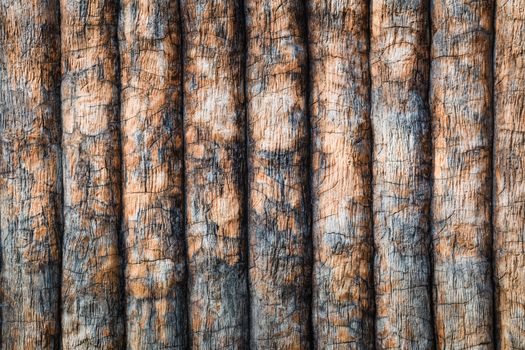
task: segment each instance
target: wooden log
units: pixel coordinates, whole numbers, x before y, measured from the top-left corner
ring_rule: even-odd
[[[525,227],[525,179],[523,173],[525,162],[525,52],[525,21],[524,2],[519,0],[504,1],[497,0],[496,7],[495,50],[495,100],[494,169],[495,173],[494,202],[494,249],[496,301],[497,343],[499,349],[519,349],[525,344],[525,239],[523,227]]]
[[[64,191],[64,218],[62,308],[62,343],[64,348],[87,349],[101,348],[108,349],[120,349],[124,342],[124,326],[123,317],[119,243],[120,183],[120,160],[118,122],[119,99],[118,88],[118,56],[116,12],[116,2],[112,0],[93,0],[87,1],[61,0],[62,79],[62,111]]]
[[[125,257],[126,311],[127,349],[185,349],[187,344],[186,274],[183,207],[183,163],[181,73],[179,13],[178,2],[166,0],[123,0],[120,5],[119,30],[122,93],[120,114],[123,152],[123,218]]]
[[[368,52],[368,8],[366,0],[310,0],[308,4],[308,25],[310,56],[310,90],[312,143],[312,222],[312,232],[314,247],[312,316],[315,348],[345,349],[351,347],[361,349],[371,349],[374,343],[374,332],[372,254],[373,247],[371,201],[371,145]]]
[[[430,285],[430,248],[429,218],[431,184],[430,179],[431,167],[430,118],[427,97],[429,67],[428,0],[397,1],[385,0],[373,0],[372,4],[371,55],[372,108],[371,113],[374,138],[373,165],[373,196],[375,253],[374,264],[376,299],[376,343],[378,349],[433,349],[433,336]]]
[[[433,208],[432,223],[434,271],[433,277],[435,325],[438,349],[462,348],[493,349],[492,331],[493,327],[491,265],[491,222],[490,218],[491,196],[491,128],[492,122],[491,99],[491,50],[493,1],[489,0],[471,2],[460,0],[438,0],[432,2],[431,109],[433,118],[434,164]]]
[[[304,10],[302,1],[296,0],[246,0],[247,44],[248,151],[249,211],[248,215],[251,310],[251,347],[263,349],[304,349],[310,346],[309,312],[310,306],[311,245],[309,227],[308,166],[308,124],[306,108],[307,54],[305,45]]]
[[[242,22],[243,11],[242,2],[237,0],[182,0],[184,38],[184,107],[187,237],[188,245],[190,321],[192,347],[200,349],[248,349],[249,301],[247,278],[246,232],[244,228],[245,184],[245,133],[243,29]]]
[[[60,338],[60,313],[59,309],[60,281],[61,189],[60,114],[60,46],[58,1],[47,1],[33,0],[27,1],[14,0],[0,2],[0,119],[0,205],[1,327],[2,349],[58,349]]]

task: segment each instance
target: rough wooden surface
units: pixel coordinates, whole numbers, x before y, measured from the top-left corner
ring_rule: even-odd
[[[309,172],[307,167],[308,151],[308,124],[306,108],[307,56],[305,42],[304,13],[303,2],[298,0],[246,0],[247,53],[248,143],[249,191],[248,214],[251,311],[251,347],[263,349],[304,349],[309,347],[310,275],[311,245],[308,214],[309,204],[307,189]]]
[[[75,0],[0,0],[0,349],[247,349],[520,349],[525,342],[525,187],[522,164],[525,157],[525,0]]]
[[[247,275],[246,232],[244,228],[245,147],[244,138],[245,128],[243,51],[244,47],[242,22],[243,14],[242,2],[237,0],[182,0],[184,38],[184,107],[187,235],[188,245],[190,321],[192,345],[198,349],[248,349],[249,313]]]
[[[369,110],[368,26],[368,6],[365,0],[310,0],[308,4],[308,25],[310,56],[310,86],[312,157],[312,232],[314,247],[312,316],[315,348],[320,349],[372,348],[374,343],[372,252],[371,173],[370,169],[371,145]]]
[[[59,297],[60,290],[61,179],[60,124],[60,72],[58,2],[37,0],[25,1],[0,1],[0,202],[1,330],[1,349],[58,349],[60,336]]]
[[[432,212],[433,255],[434,265],[434,305],[437,345],[438,349],[465,348],[488,349],[493,348],[492,331],[493,333],[491,258],[491,221],[490,217],[491,197],[491,133],[492,118],[491,95],[491,75],[492,1],[486,0],[471,2],[460,0],[437,0],[432,2],[431,107],[433,122],[433,138],[434,178]]]
[[[523,347],[525,343],[525,283],[525,181],[524,173],[525,161],[525,2],[518,0],[504,1],[496,0],[495,53],[495,67],[494,87],[495,99],[494,172],[495,176],[494,189],[494,263],[496,287],[496,305],[497,341],[499,349],[518,349]]]
[[[181,76],[179,10],[177,2],[166,0],[152,2],[148,0],[123,0],[120,5],[119,28],[121,71],[121,110],[122,156],[124,176],[123,187],[123,218],[125,258],[127,349],[185,349],[187,344],[186,274],[183,209],[183,164]]]
[[[433,349],[433,337],[430,285],[429,227],[431,152],[430,137],[430,119],[427,97],[429,70],[428,2],[424,0],[399,1],[387,0],[373,0],[371,12],[371,93],[372,105],[371,114],[374,138],[373,165],[373,196],[375,255],[374,263],[376,302],[376,343],[378,349]]]
[[[62,82],[62,114],[64,190],[63,280],[62,291],[62,342],[65,349],[120,349],[124,341],[124,330],[121,281],[121,260],[119,253],[120,179],[120,160],[118,122],[119,99],[118,88],[118,59],[116,2],[112,0],[93,0],[87,1],[61,0]]]

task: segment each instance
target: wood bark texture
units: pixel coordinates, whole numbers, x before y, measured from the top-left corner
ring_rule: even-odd
[[[373,163],[373,194],[375,255],[374,264],[376,301],[376,343],[378,349],[432,349],[434,340],[431,313],[429,235],[429,215],[431,186],[430,179],[431,166],[430,118],[427,97],[429,73],[428,4],[426,0],[395,1],[391,0],[372,0],[372,7],[370,68],[371,72],[371,114],[374,138]]]
[[[525,0],[0,0],[0,349],[335,349],[525,349]]]
[[[370,170],[371,146],[368,52],[368,6],[365,0],[314,0],[308,2],[308,44],[310,48],[310,92],[312,159],[312,233],[314,245],[312,316],[315,348],[343,349],[350,346],[361,349],[373,348],[374,339],[372,253],[371,168]]]
[[[432,2],[431,98],[431,111],[433,119],[433,177],[432,228],[434,272],[433,277],[433,290],[436,338],[438,349],[463,348],[493,349],[493,307],[491,259],[491,151],[492,147],[491,48],[493,3],[489,0],[473,2],[454,0],[438,0]]]
[[[61,255],[60,248],[62,197],[61,187],[60,110],[60,43],[59,2],[34,0],[30,1],[0,1],[0,190],[1,344],[3,349],[59,349],[60,323],[59,311],[60,303]]]
[[[185,349],[187,342],[186,274],[183,205],[183,174],[182,105],[181,82],[179,8],[174,1],[125,0],[120,2],[119,33],[121,72],[121,103],[120,116],[122,144],[123,179],[123,245],[125,253],[126,312],[127,347],[131,349]]]
[[[247,273],[246,232],[244,228],[245,186],[245,141],[244,72],[243,6],[240,0],[182,0],[184,38],[184,110],[187,226],[188,258],[190,278],[188,291],[190,304],[191,336],[193,347],[201,349],[248,348],[249,299]]]
[[[310,295],[311,245],[308,211],[308,146],[309,142],[306,87],[307,77],[307,55],[305,35],[305,9],[301,0],[246,0],[247,59],[247,97],[249,188],[248,216],[251,311],[251,347],[263,349],[290,349],[307,348],[310,343],[309,311]]]
[[[497,336],[496,341],[499,349],[518,349],[523,347],[525,343],[525,273],[525,167],[525,15],[525,3],[519,0],[511,1],[496,0],[496,17],[494,97],[495,101],[494,160],[494,259],[496,298],[496,318]]]
[[[62,80],[62,118],[64,193],[63,274],[62,283],[62,343],[64,348],[79,349],[120,349],[124,341],[124,321],[122,305],[122,287],[121,258],[119,252],[121,167],[119,132],[119,92],[117,22],[117,3],[113,0],[93,0],[87,1],[61,0]]]

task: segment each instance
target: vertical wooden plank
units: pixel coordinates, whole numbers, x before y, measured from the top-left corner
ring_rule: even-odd
[[[188,258],[190,276],[189,291],[192,346],[199,349],[217,349],[222,348],[243,349],[248,348],[249,297],[247,287],[246,235],[243,225],[244,219],[245,144],[244,139],[245,115],[244,100],[243,11],[242,2],[237,0],[182,0],[184,39],[184,107],[186,191]]]
[[[123,227],[124,231],[127,334],[127,349],[185,349],[187,336],[186,277],[183,208],[182,142],[180,33],[179,8],[177,1],[163,0],[123,0],[120,5],[119,36],[122,79],[121,109],[120,113],[123,154]]]
[[[434,165],[433,210],[432,225],[434,259],[434,302],[437,345],[439,349],[464,348],[489,349],[493,347],[492,336],[491,229],[490,225],[491,187],[490,180],[491,146],[491,75],[492,1],[436,0],[432,2],[432,20],[431,108],[433,119]]]
[[[306,107],[307,52],[305,47],[304,10],[301,0],[246,0],[247,50],[248,136],[249,146],[248,156],[249,172],[249,249],[251,308],[251,347],[265,349],[303,349],[309,347],[310,258],[309,207],[307,188],[309,172],[307,167],[308,149],[308,127]]]
[[[494,200],[495,205],[494,218],[495,234],[494,238],[496,297],[497,342],[500,349],[516,349],[525,345],[525,180],[524,175],[525,155],[525,3],[521,0],[501,1],[496,0],[495,56],[495,134],[494,145],[495,177]]]
[[[122,348],[124,339],[123,312],[121,302],[120,261],[118,243],[120,200],[120,165],[118,119],[119,102],[117,64],[118,53],[116,26],[116,3],[112,0],[61,0],[62,70],[63,74],[62,91],[64,198],[64,218],[62,308],[62,340],[64,348],[89,349],[97,348],[112,349]]]
[[[368,50],[368,1],[358,0],[309,0],[308,5],[308,26],[310,54],[312,165],[313,170],[312,185],[313,223],[312,232],[314,247],[312,316],[315,348],[347,349],[351,343],[354,348],[368,349],[373,347],[374,339],[372,252],[373,245],[371,205],[371,149]]]
[[[60,54],[58,2],[36,0],[26,1],[13,0],[0,2],[0,119],[0,225],[1,289],[1,321],[2,349],[58,349],[60,329],[59,302],[60,282],[61,165],[60,158]]]
[[[430,235],[429,230],[431,145],[430,140],[430,119],[427,98],[429,66],[428,2],[424,0],[397,1],[391,0],[372,0],[371,53],[372,108],[371,112],[374,138],[373,193],[375,255],[374,264],[376,295],[376,344],[379,349],[397,348],[404,349],[431,349],[433,345],[430,284]]]

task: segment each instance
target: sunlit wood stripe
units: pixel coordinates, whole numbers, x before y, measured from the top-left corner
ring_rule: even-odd
[[[430,285],[431,271],[429,249],[430,243],[429,216],[431,184],[430,179],[431,167],[430,119],[427,97],[429,69],[428,0],[414,0],[399,2],[387,0],[373,0],[371,12],[371,54],[372,108],[371,113],[374,139],[373,170],[375,262],[374,266],[376,301],[376,344],[379,349],[432,349],[434,341],[432,322]]]
[[[60,39],[58,8],[58,1],[31,0],[27,1],[13,0],[0,2],[0,199],[1,335],[1,348],[6,349],[58,349],[60,338],[60,323],[59,306],[60,284],[61,183],[60,120]]]
[[[492,332],[493,327],[491,265],[491,225],[490,218],[491,196],[491,161],[492,135],[491,77],[492,1],[432,0],[431,107],[433,122],[433,133],[434,183],[433,187],[432,222],[434,272],[433,280],[435,324],[438,349],[455,349],[464,348],[493,349]]]
[[[187,345],[187,325],[186,278],[183,206],[183,167],[181,71],[179,6],[176,1],[164,0],[123,0],[120,5],[119,28],[119,42],[121,62],[121,108],[120,115],[122,139],[122,158],[124,175],[123,188],[123,244],[125,248],[125,265],[127,344],[128,349],[184,349]]]
[[[524,175],[525,159],[525,2],[518,0],[503,1],[496,0],[495,52],[495,76],[494,80],[495,106],[495,129],[494,150],[495,170],[494,205],[494,240],[496,295],[497,342],[500,349],[517,349],[525,345],[525,179]]]
[[[184,117],[186,185],[186,214],[189,274],[190,329],[192,346],[197,349],[248,349],[249,330],[249,300],[247,278],[246,232],[244,219],[246,162],[245,155],[244,58],[243,18],[244,12],[242,1],[235,0],[219,1],[197,0],[181,0],[184,34]]]
[[[61,0],[62,79],[62,109],[64,196],[63,278],[62,293],[62,346],[68,349],[121,349],[124,343],[124,310],[121,301],[123,297],[121,269],[121,259],[119,255],[120,195],[120,164],[118,112],[119,107],[118,47],[117,43],[116,0],[93,0],[87,1]]]
[[[309,319],[310,303],[311,245],[308,215],[309,211],[308,182],[308,125],[306,108],[307,60],[303,0],[246,0],[247,50],[247,75],[248,121],[249,211],[248,215],[251,311],[251,347],[262,349],[305,349],[309,347],[310,339]]]
[[[308,5],[308,41],[310,52],[310,88],[312,144],[312,185],[314,258],[312,315],[315,349],[345,349],[351,344],[357,348],[366,349],[372,348],[374,343],[374,329],[372,265],[371,164],[371,146],[368,50],[368,2],[360,0],[309,0]]]

